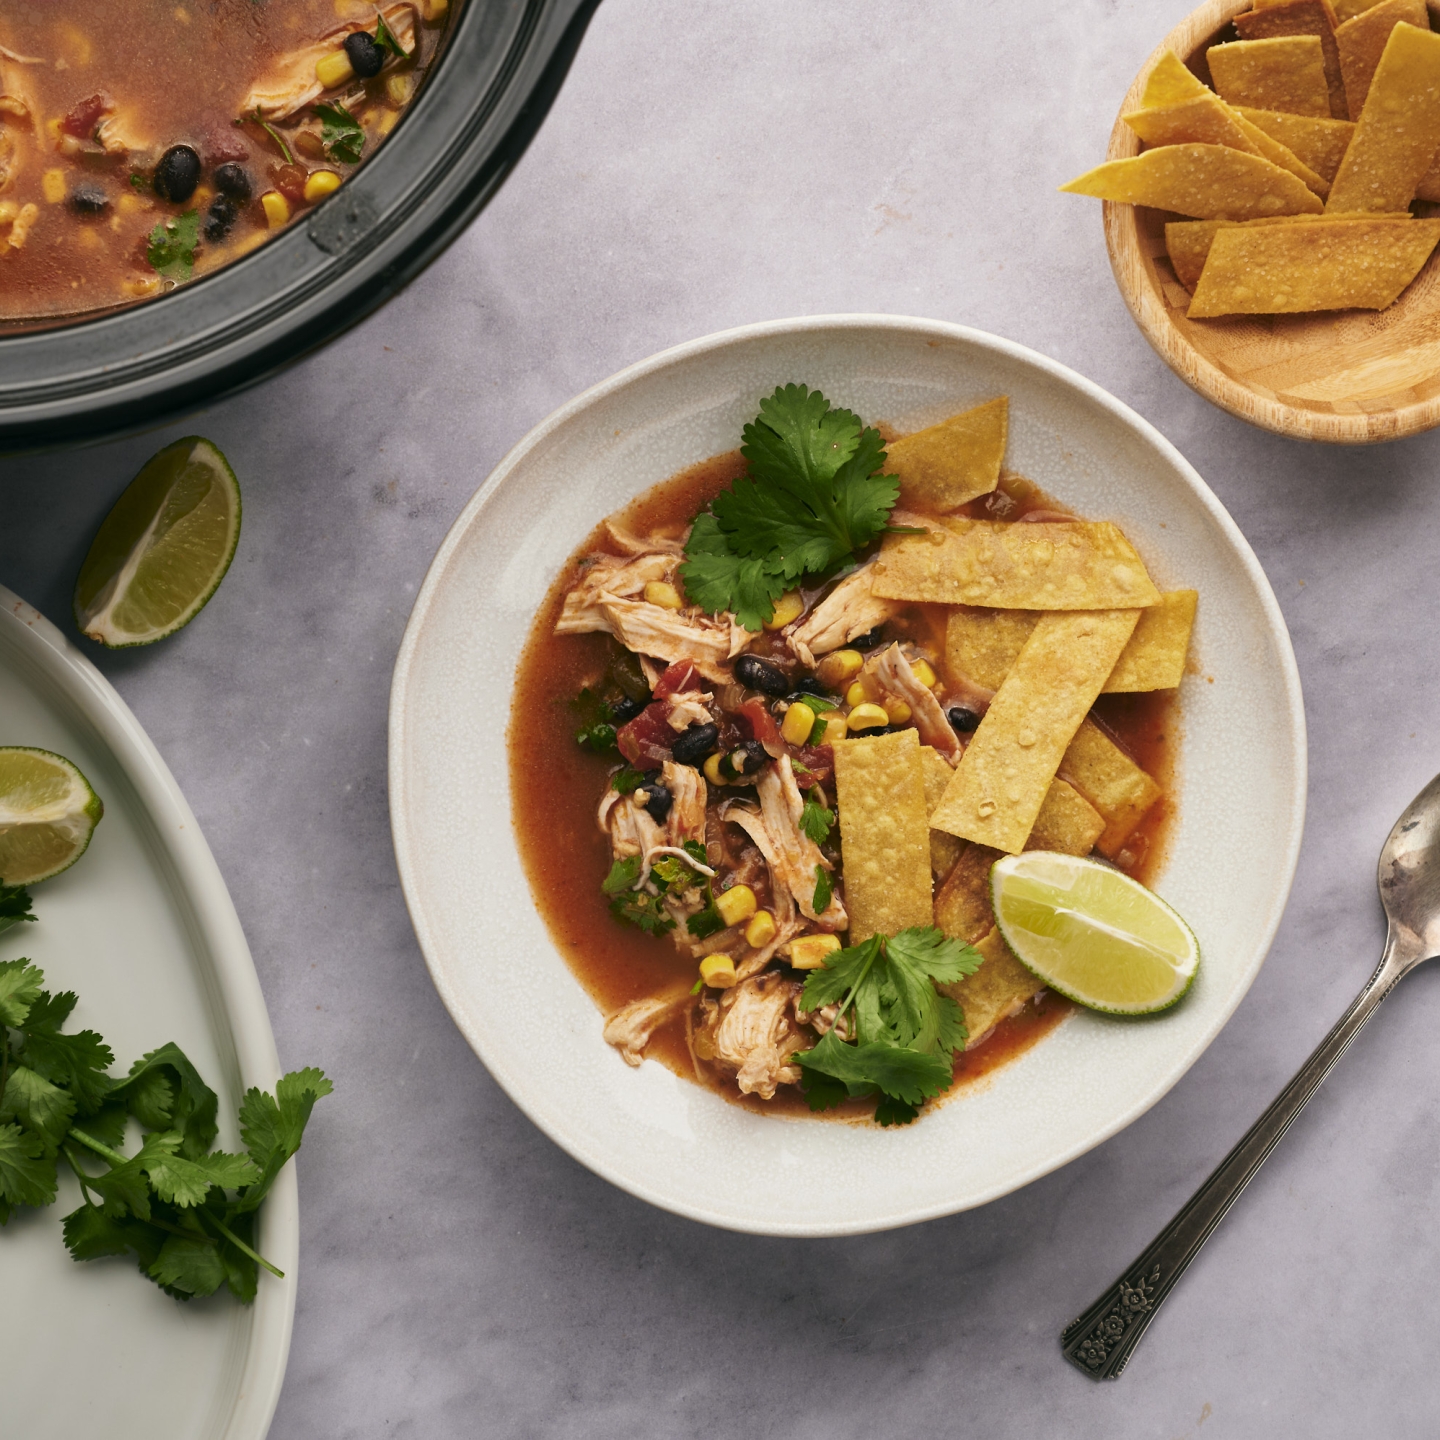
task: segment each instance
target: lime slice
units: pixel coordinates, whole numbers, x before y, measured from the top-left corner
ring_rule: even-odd
[[[241,517],[239,485],[225,457],[210,441],[189,436],[162,449],[144,467],[121,496],[97,532],[77,579],[74,601],[76,623],[87,636],[111,648],[150,644],[180,630],[202,609],[227,572],[238,541]]]
[[[84,852],[103,813],[103,804],[82,773],[69,760],[48,751],[25,747],[0,747],[0,880],[7,884],[32,884],[49,878],[72,865]]]
[[[1194,934],[1174,910],[1145,886],[1100,861],[1038,850],[1000,859],[991,869],[991,889],[994,912],[1003,937],[1019,960],[1054,990],[1088,1008],[1125,1015],[1151,1014],[1171,1007],[1190,989],[1201,958]]]

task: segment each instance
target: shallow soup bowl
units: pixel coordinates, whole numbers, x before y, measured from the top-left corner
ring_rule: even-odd
[[[434,982],[461,1031],[510,1096],[548,1135],[589,1168],[643,1199],[706,1223],[762,1234],[833,1235],[884,1229],[981,1205],[1059,1167],[1125,1127],[1169,1090],[1215,1037],[1254,979],[1278,924],[1296,864],[1305,795],[1305,735],[1298,674],[1279,608],[1251,550],[1205,483],[1162,437],[1120,403],[1066,368],[999,338],[939,322],[883,316],[834,316],[765,323],[687,343],[619,373],[550,415],[509,453],[466,506],[433,562],[404,636],[391,691],[389,780],[394,841],[407,903]],[[1182,684],[1177,818],[1156,888],[1192,922],[1205,956],[1196,985],[1176,1011],[1139,1023],[1079,1011],[1022,1055],[900,1129],[754,1114],[650,1061],[632,1070],[602,1038],[602,1017],[557,950],[531,895],[513,837],[506,743],[508,697],[531,622],[566,559],[603,517],[678,470],[736,446],[761,397],[787,381],[803,381],[871,422],[911,431],[999,393],[1011,397],[1008,466],[1086,517],[1118,521],[1162,587],[1194,586],[1201,594],[1189,673]]]

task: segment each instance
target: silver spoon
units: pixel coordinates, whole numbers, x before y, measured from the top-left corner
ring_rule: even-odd
[[[1411,803],[1394,826],[1382,850],[1378,870],[1379,889],[1388,924],[1386,944],[1378,967],[1337,1025],[1319,1045],[1290,1083],[1166,1228],[1107,1291],[1061,1333],[1064,1356],[1093,1379],[1114,1379],[1120,1374],[1162,1301],[1367,1019],[1405,974],[1440,951],[1440,779],[1437,775]]]

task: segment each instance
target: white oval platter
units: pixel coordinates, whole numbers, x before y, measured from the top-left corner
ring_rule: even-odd
[[[72,1027],[98,1029],[117,1056],[113,1074],[168,1040],[177,1042],[220,1096],[221,1146],[237,1150],[236,1110],[243,1091],[254,1084],[271,1090],[280,1072],[274,1037],[246,940],[218,867],[175,780],[125,702],[86,657],[32,607],[0,587],[0,743],[34,745],[66,755],[81,768],[105,803],[105,815],[87,852],[71,870],[31,890],[37,921],[0,934],[0,961],[26,955],[45,970],[48,988],[79,993]],[[75,1264],[62,1243],[60,1220],[81,1201],[74,1179],[62,1180],[58,1202],[42,1211],[18,1210],[0,1234],[5,1303],[0,1308],[0,1353],[4,1353],[5,1393],[0,1432],[17,1440],[69,1440],[88,1434],[121,1440],[264,1440],[283,1381],[293,1323],[299,1204],[293,1166],[286,1166],[261,1211],[260,1250],[288,1276],[283,1282],[263,1273],[254,1307],[242,1307],[224,1294],[182,1304],[161,1293],[125,1257]]]
[[[830,316],[766,323],[707,337],[654,356],[587,391],[543,421],[502,460],[458,518],[432,564],[404,636],[392,686],[389,766],[393,838],[410,913],[437,989],[473,1048],[520,1107],[573,1157],[641,1198],[704,1222],[761,1234],[832,1235],[883,1229],[981,1205],[1063,1165],[1128,1125],[1176,1083],[1216,1035],[1251,985],[1275,932],[1291,885],[1303,824],[1307,751],[1300,684],[1283,618],[1252,550],[1205,483],[1161,435],[1116,399],[1062,366],[1000,338],[941,322],[885,316]],[[649,486],[710,455],[735,448],[760,398],[785,381],[803,381],[865,418],[911,431],[1002,392],[1011,398],[1008,464],[1087,517],[1117,520],[1163,586],[1195,586],[1201,597],[1193,650],[1202,671],[1183,682],[1179,817],[1159,890],[1195,927],[1205,955],[1199,979],[1183,1006],[1162,1018],[1136,1024],[1082,1012],[989,1079],[900,1130],[755,1116],[651,1062],[631,1071],[601,1039],[601,1017],[563,962],[534,903],[512,839],[505,735],[513,676],[532,619],[565,559],[599,520]]]

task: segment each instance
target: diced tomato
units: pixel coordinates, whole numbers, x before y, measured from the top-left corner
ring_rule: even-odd
[[[751,696],[739,706],[738,714],[748,722],[751,730],[751,738],[761,743],[774,759],[785,753],[785,745],[775,721],[764,700],[758,696]]]
[[[832,747],[828,744],[813,746],[800,746],[792,752],[792,763],[796,769],[796,781],[802,792],[814,785],[828,782],[834,770],[834,756]],[[807,774],[798,768],[803,766],[811,773]]]
[[[671,758],[671,749],[676,733],[667,721],[670,707],[666,701],[659,700],[649,705],[637,717],[620,728],[617,733],[617,744],[621,753],[631,765],[642,770],[655,769]]]
[[[660,677],[653,692],[654,699],[659,700],[671,695],[687,691],[702,689],[704,684],[703,678],[691,662],[682,660],[671,664]]]
[[[97,93],[87,99],[77,103],[61,121],[60,128],[65,133],[81,139],[91,139],[102,116],[114,109],[113,102],[104,93]]]
[[[267,169],[274,186],[285,198],[293,203],[300,203],[303,199],[308,172],[303,166],[287,164],[272,164]]]

